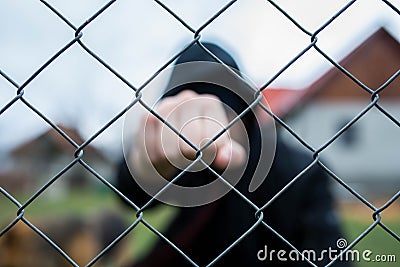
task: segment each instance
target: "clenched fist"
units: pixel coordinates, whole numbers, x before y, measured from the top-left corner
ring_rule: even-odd
[[[183,169],[190,164],[191,160],[195,159],[198,151],[203,145],[210,143],[206,148],[202,152],[202,159],[214,168],[222,170],[228,167],[239,167],[245,162],[246,152],[240,141],[243,131],[235,124],[212,142],[209,142],[218,135],[228,124],[228,114],[221,101],[215,95],[199,94],[186,89],[175,96],[165,98],[158,103],[154,111],[174,128],[178,132],[187,139],[188,143],[154,115],[146,115],[142,118],[131,155],[134,168],[139,175],[150,178],[155,169],[166,178],[171,178],[177,169]]]

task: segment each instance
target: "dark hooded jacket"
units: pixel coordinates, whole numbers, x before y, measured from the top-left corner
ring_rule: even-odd
[[[293,258],[295,254],[292,249],[281,237],[288,241],[299,250],[315,250],[317,257],[322,249],[336,249],[336,242],[341,236],[338,220],[334,213],[333,202],[328,183],[329,179],[325,172],[316,164],[263,211],[263,224],[259,224],[255,229],[215,262],[215,266],[311,266],[304,260],[292,261],[289,257],[289,252]],[[230,192],[218,200],[204,206],[182,208],[163,234],[199,266],[206,266],[216,258],[256,223],[255,210],[234,192]],[[267,177],[258,189],[251,193],[247,190],[259,156],[261,140],[259,128],[254,116],[250,111],[243,119],[249,136],[250,148],[249,162],[243,176],[235,187],[244,195],[260,208],[266,203],[313,161],[311,154],[293,149],[285,144],[278,138],[276,148],[275,157]],[[164,96],[172,96],[184,89],[190,89],[200,93],[214,94],[238,113],[244,110],[249,103],[220,86],[201,83],[191,83],[168,90]],[[185,258],[167,243],[160,239],[154,249],[141,261],[133,266],[192,266]],[[139,207],[147,202],[150,198],[134,181],[125,162],[122,161],[119,170],[116,187]],[[216,61],[196,44],[190,48],[179,57],[176,64],[194,61]],[[205,46],[228,66],[239,69],[231,56],[218,46],[206,42]],[[196,173],[186,173],[182,178],[183,182],[200,181],[204,184],[216,177],[208,171],[204,170]],[[284,261],[276,256],[279,250],[287,251],[279,257],[288,260]],[[324,261],[315,263],[319,266],[330,261],[326,256]],[[338,262],[332,266],[349,266],[344,262]]]

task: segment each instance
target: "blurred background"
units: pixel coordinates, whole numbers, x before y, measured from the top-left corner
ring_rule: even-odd
[[[201,32],[201,40],[217,42],[233,54],[243,72],[259,87],[268,86],[263,92],[273,112],[281,118],[312,147],[319,148],[368,106],[372,97],[314,49],[310,49],[293,64],[270,83],[273,77],[310,44],[310,38],[268,1],[237,1]],[[79,145],[94,135],[134,99],[134,91],[75,43],[24,88],[24,99],[61,129]],[[82,30],[82,42],[136,88],[140,87],[161,67],[193,39],[193,34],[155,1],[117,1]],[[62,244],[71,243],[62,248],[73,252],[75,240],[63,241],[73,235],[56,237],[58,227],[78,229],[90,234],[86,239],[89,258],[81,257],[85,264],[111,241],[105,234],[108,225],[114,225],[111,236],[115,237],[136,220],[135,211],[124,207],[114,193],[85,168],[77,164],[64,174],[25,209],[25,216],[39,225],[41,230]],[[24,1],[0,0],[0,22],[3,27],[0,39],[0,71],[20,86],[26,82],[43,64],[74,38],[75,30],[48,8],[47,3],[61,14],[77,29],[109,1]],[[375,91],[400,70],[400,15],[383,1],[367,0],[356,2],[317,35],[317,45],[325,54],[343,67],[363,84]],[[336,174],[376,207],[380,207],[397,193],[400,187],[400,128],[374,106],[358,121],[321,153],[321,157]],[[75,148],[21,101],[17,101],[0,115],[0,186],[23,204],[38,190],[73,160]],[[122,157],[122,138],[123,118],[116,121],[85,148],[84,160],[98,173],[112,184],[116,165]],[[274,1],[305,29],[313,34],[350,1],[282,1]],[[373,223],[371,210],[340,185],[332,181],[332,185],[348,242],[352,241]],[[162,2],[196,30],[230,1],[200,1],[166,0]],[[100,260],[107,266],[118,265],[141,257],[157,237],[139,225],[111,255],[119,259]],[[399,261],[400,243],[378,226],[356,246],[360,249],[369,249],[377,253],[396,254]],[[397,77],[380,95],[379,105],[396,120],[400,120],[400,78]],[[382,213],[382,221],[398,235],[400,231],[400,205],[398,199]],[[146,214],[157,229],[162,230],[175,212],[170,206]],[[0,193],[0,225],[6,225],[12,221],[18,208]],[[0,109],[4,107],[16,96],[17,88],[2,76],[0,80]],[[303,147],[286,130],[278,127],[279,132],[292,146]],[[20,228],[4,236],[34,235],[19,222]],[[155,100],[160,94],[160,90],[143,90],[144,97]],[[0,245],[10,256],[17,251],[10,245],[5,246],[0,240]],[[400,1],[389,1],[394,7],[400,8]],[[53,248],[48,248],[49,252],[59,257]],[[364,262],[359,266],[376,266]],[[271,120],[264,113],[266,124]]]

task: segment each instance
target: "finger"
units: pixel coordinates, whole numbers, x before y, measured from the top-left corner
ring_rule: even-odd
[[[165,158],[170,161],[176,159],[179,155],[179,146],[178,148],[179,140],[179,136],[173,130],[179,131],[179,113],[175,111],[175,107],[179,104],[179,99],[175,97],[168,97],[160,102],[160,104],[156,107],[155,112],[169,124],[169,126],[165,123],[158,119],[157,123],[158,131],[158,137],[160,141],[159,148],[159,152],[163,158]]]
[[[179,107],[179,123],[181,127],[180,129],[181,133],[186,139],[181,138],[179,144],[180,150],[185,157],[194,160],[196,155],[196,149],[192,148],[194,146],[198,148],[201,146],[201,142],[204,137],[203,129],[204,127],[204,119],[202,115],[202,100],[197,96],[199,95],[195,95],[190,99],[188,99],[181,103]]]
[[[201,129],[203,129],[202,142],[203,154],[203,160],[209,164],[212,164],[219,169],[225,168],[229,163],[232,152],[230,148],[231,142],[228,132],[225,128],[228,124],[228,119],[222,103],[216,96],[207,96],[202,100],[204,101],[203,106],[203,116]],[[204,145],[208,145],[204,148],[203,147]]]
[[[228,124],[227,116],[223,104],[217,96],[211,95],[204,95],[202,99],[202,108],[203,106],[202,112],[203,116],[211,121],[216,122],[213,124],[209,124],[205,130],[205,134],[210,138],[214,137],[220,130]],[[216,127],[217,124],[220,127]]]
[[[200,148],[203,134],[202,133],[203,121],[201,117],[197,116],[189,120],[186,120],[186,124],[182,127],[181,134],[187,139],[185,140],[182,138],[179,139],[179,148],[183,155],[187,158],[191,160],[195,160],[197,150],[192,147]]]
[[[215,159],[213,163],[216,168],[219,169],[224,169],[228,167],[236,168],[242,166],[245,161],[246,157],[246,153],[245,150],[242,145],[241,145],[237,142],[231,139],[231,142],[227,143],[227,142],[222,144],[221,146],[217,147],[217,151]]]
[[[223,169],[228,167],[240,167],[245,161],[246,156],[246,152],[243,146],[232,138],[229,134],[229,129],[225,129],[229,123],[227,115],[222,103],[218,98],[211,96],[209,102],[214,105],[205,111],[207,111],[207,115],[210,119],[204,128],[208,137],[215,139],[214,143],[216,152],[215,158],[213,164],[217,169]],[[216,137],[219,133],[221,135],[216,138]],[[222,130],[224,132],[221,134]]]
[[[206,138],[210,140],[214,138],[214,144],[218,147],[223,145],[224,143],[229,142],[229,137],[227,132],[225,128],[228,124],[228,119],[225,110],[221,101],[217,97],[213,96],[209,96],[203,101],[208,101],[204,104],[203,115],[204,120],[203,127],[203,134],[202,139]]]
[[[160,126],[158,118],[157,118],[151,114],[150,115],[143,118],[144,122],[144,148],[149,158],[152,163],[155,163],[162,160],[162,154],[160,150]]]

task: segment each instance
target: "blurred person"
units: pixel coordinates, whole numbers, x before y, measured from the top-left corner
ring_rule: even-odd
[[[191,142],[199,147],[208,141],[247,107],[254,95],[250,91],[237,94],[221,85],[202,82],[204,74],[197,70],[192,70],[193,82],[171,87],[171,80],[179,79],[175,77],[177,65],[190,62],[217,62],[197,44],[187,50],[177,59],[168,88],[159,102],[155,107],[155,111]],[[296,150],[290,147],[277,137],[275,153],[269,173],[259,187],[254,192],[249,192],[249,185],[256,169],[260,157],[262,129],[251,110],[203,151],[203,158],[218,174],[238,172],[240,176],[235,188],[260,208],[266,203],[313,161],[311,154]],[[299,250],[315,250],[317,257],[321,251],[330,247],[337,250],[336,241],[342,237],[336,215],[326,173],[318,165],[314,165],[297,181],[263,211],[263,221],[292,244]],[[248,204],[231,189],[227,194],[216,200],[206,204],[193,207],[180,207],[177,215],[170,224],[164,235],[194,261],[198,266],[206,266],[254,225],[257,220],[254,208]],[[121,161],[117,178],[117,188],[140,208],[152,198],[137,183],[137,177],[150,183],[159,175],[171,181],[187,164],[187,160],[193,160],[197,157],[196,151],[163,124],[159,119],[152,115],[144,115],[129,151],[126,161]],[[288,258],[292,248],[265,226],[259,224],[256,228],[217,261],[214,266],[310,266],[305,260],[292,260]],[[191,266],[187,260],[160,238],[155,246],[144,259],[132,266]],[[175,183],[186,186],[201,186],[218,179],[209,169],[185,172]],[[224,50],[211,42],[203,45],[228,66],[234,70],[238,70],[237,62]],[[317,265],[329,263],[331,259],[324,257]],[[339,261],[333,266],[349,266],[347,262]],[[285,251],[284,258],[276,256],[279,250]],[[158,204],[158,200],[154,200],[150,208]],[[207,73],[212,76],[219,73]]]

